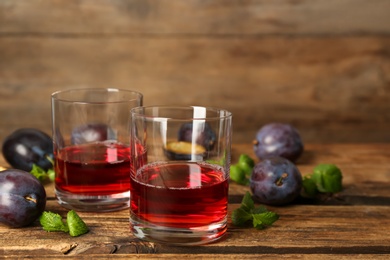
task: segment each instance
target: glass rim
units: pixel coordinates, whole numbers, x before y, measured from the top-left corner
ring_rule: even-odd
[[[190,106],[182,105],[184,106],[176,105],[178,106],[164,105],[152,105],[148,106],[140,106],[131,108],[130,112],[133,117],[140,117],[148,119],[158,119],[183,121],[190,120],[216,120],[227,119],[232,118],[232,112],[222,108],[209,106]],[[143,111],[148,110],[152,111],[156,109],[174,110],[179,111],[179,110],[186,111],[184,110],[193,111],[197,109],[205,111],[211,111],[219,114],[214,115],[210,116],[200,116],[194,117],[196,116],[188,117],[173,117],[157,115],[151,115],[143,113]]]
[[[72,88],[61,90],[56,91],[51,94],[51,96],[52,100],[56,100],[57,101],[75,103],[86,104],[90,104],[113,103],[124,103],[143,99],[143,95],[141,92],[129,89],[117,88],[90,88],[84,87],[86,88]],[[100,93],[105,92],[109,93],[110,92],[123,92],[134,95],[135,96],[129,99],[124,99],[112,101],[85,101],[75,98],[77,99],[71,98],[61,97],[61,95],[66,94],[73,92],[77,93],[78,92],[85,92],[88,91],[92,91],[97,93],[100,92]]]

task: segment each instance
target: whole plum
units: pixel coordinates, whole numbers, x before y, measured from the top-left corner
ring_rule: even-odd
[[[259,159],[263,159],[268,157],[279,156],[288,159],[293,162],[297,160],[302,154],[304,148],[302,140],[300,135],[298,131],[292,126],[288,124],[278,123],[272,123],[265,125],[257,132],[255,141],[254,142],[254,151],[256,155]]]
[[[273,158],[268,158],[256,164],[253,170],[250,180],[250,188],[256,200],[261,203],[272,205],[281,205],[290,203],[299,195],[302,187],[302,177],[300,172],[292,162],[282,157],[271,157]]]
[[[198,131],[195,134],[193,128],[193,123],[191,122],[187,122],[189,123],[184,123],[180,128],[178,134],[178,141],[191,142],[192,142],[194,135],[197,144],[201,145],[208,151],[212,150],[215,144],[216,140],[216,134],[209,124],[207,122],[203,124],[201,124],[201,128],[196,130]]]
[[[71,137],[71,143],[74,144],[81,144],[91,142],[103,141],[108,140],[114,140],[116,139],[116,135],[113,129],[107,125],[106,124],[98,123],[89,123],[91,124],[87,124],[76,127],[72,130]]]
[[[32,224],[41,215],[45,208],[46,204],[46,193],[44,188],[40,182],[33,176],[29,173],[18,169],[9,169],[0,172],[0,222],[11,227],[23,227]]]
[[[6,161],[14,168],[26,171],[31,171],[33,164],[35,164],[45,170],[47,170],[53,167],[52,161],[54,157],[53,152],[53,143],[50,136],[40,130],[32,128],[22,128],[15,131],[5,138],[2,147],[2,152]]]

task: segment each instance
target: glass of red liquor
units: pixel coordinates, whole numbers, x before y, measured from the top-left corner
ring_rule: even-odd
[[[138,107],[131,110],[131,137],[132,159],[130,181],[131,185],[130,216],[131,232],[138,238],[150,241],[175,245],[199,245],[208,243],[218,240],[226,233],[227,225],[228,194],[231,145],[232,116],[230,112],[222,109],[206,107],[192,106],[187,107],[155,106],[153,107]]]
[[[130,131],[129,120],[131,108],[143,105],[143,97],[141,93],[131,90],[108,88],[84,88],[64,90],[53,93],[51,97],[52,103],[52,121],[54,150],[55,192],[59,204],[67,208],[82,211],[88,211],[99,212],[119,210],[129,207],[130,193],[130,142],[129,137]]]

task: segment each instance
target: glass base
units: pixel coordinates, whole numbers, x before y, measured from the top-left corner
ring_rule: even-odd
[[[129,208],[130,200],[130,192],[125,192],[116,194],[106,195],[100,195],[94,196],[74,194],[72,193],[56,190],[55,192],[58,203],[62,206],[66,208],[71,209],[78,211],[103,212],[117,211],[124,209]]]
[[[225,217],[222,221],[205,226],[196,227],[192,228],[180,228],[160,226],[151,223],[140,219],[132,213],[130,213],[130,222],[131,230],[134,236],[140,239],[148,241],[172,245],[181,246],[187,246],[200,245],[209,243],[213,242],[222,238],[226,232],[227,228],[227,218]]]

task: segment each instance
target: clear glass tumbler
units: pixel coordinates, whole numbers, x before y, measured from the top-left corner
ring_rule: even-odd
[[[160,106],[158,107],[138,107],[131,110],[131,146],[132,150],[130,216],[131,231],[137,237],[145,240],[176,245],[198,245],[212,242],[222,237],[227,229],[227,216],[229,177],[231,149],[232,116],[230,112],[222,109],[196,106],[186,107],[178,107]]]
[[[52,94],[52,120],[55,163],[54,168],[56,173],[55,178],[55,193],[59,204],[67,208],[83,211],[113,211],[129,207],[130,193],[130,142],[129,138],[130,128],[129,123],[130,109],[142,105],[143,97],[141,93],[130,90],[107,88],[87,88],[83,89],[74,89],[59,91]]]

